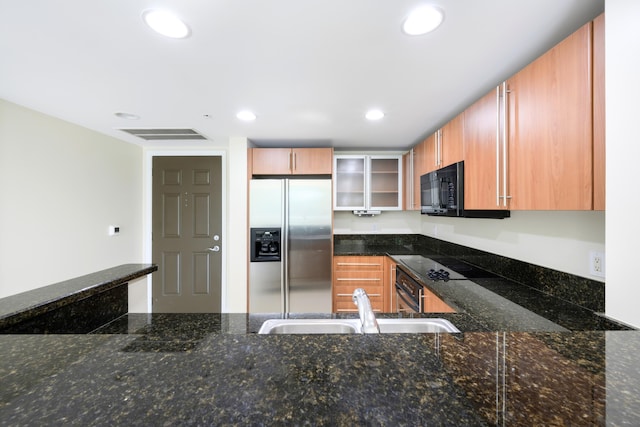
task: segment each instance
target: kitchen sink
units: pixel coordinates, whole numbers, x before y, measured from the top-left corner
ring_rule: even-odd
[[[272,319],[264,321],[258,333],[261,334],[358,334],[362,333],[362,327],[359,319]],[[377,320],[381,333],[457,333],[461,332],[452,323],[445,319],[437,318],[409,318],[395,319],[379,318]]]
[[[379,318],[377,320],[379,327],[381,333],[459,333],[460,331],[452,323],[445,319],[439,318],[411,318],[395,319]]]
[[[348,334],[361,333],[361,323],[359,319],[272,319],[264,321],[258,333],[261,334]]]

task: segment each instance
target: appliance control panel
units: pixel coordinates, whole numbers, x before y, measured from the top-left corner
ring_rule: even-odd
[[[253,228],[250,230],[251,244],[251,262],[263,262],[267,261],[276,262],[281,260],[281,228]]]

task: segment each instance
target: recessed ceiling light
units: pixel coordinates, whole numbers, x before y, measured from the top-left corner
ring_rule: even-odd
[[[381,119],[384,117],[384,113],[380,110],[376,109],[373,109],[368,111],[365,115],[366,119],[372,121],[376,121]]]
[[[444,13],[439,7],[431,5],[426,5],[413,10],[404,22],[402,29],[408,35],[422,35],[431,32],[440,26],[444,18]]]
[[[147,25],[160,34],[172,38],[186,38],[190,33],[188,26],[172,13],[164,10],[148,10],[143,13],[143,18]]]
[[[113,114],[115,115],[115,116],[122,119],[133,120],[137,120],[141,118],[138,115],[124,112],[117,112]]]
[[[239,111],[236,115],[237,118],[243,121],[254,121],[256,118],[256,114],[248,110]]]

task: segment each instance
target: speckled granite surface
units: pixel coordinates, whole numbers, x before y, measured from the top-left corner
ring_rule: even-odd
[[[507,299],[522,305],[528,309],[571,330],[615,329],[625,327],[595,314],[604,311],[604,283],[530,264],[420,235],[403,235],[367,234],[363,235],[334,235],[334,255],[405,255],[416,254],[437,260],[441,257],[452,257],[495,274],[493,278],[473,279],[476,283]]]
[[[81,332],[88,332],[104,323],[104,319],[111,320],[127,312],[127,296],[126,283],[137,278],[142,277],[157,270],[157,266],[152,264],[125,264],[118,266],[0,299],[0,331],[14,329],[14,332],[33,333],[68,333],[78,326],[66,327],[72,317],[77,324],[85,324],[87,329]],[[32,322],[25,326],[24,322]]]
[[[495,332],[465,332],[459,334],[333,335],[258,335],[252,332],[268,315],[221,314],[165,315],[129,315],[103,329],[104,334],[80,335],[0,335],[0,426],[65,425],[101,426],[106,425],[325,425],[329,426],[378,425],[410,426],[423,425],[477,426],[490,425],[640,425],[640,377],[637,358],[640,347],[640,331],[602,331],[558,333]]]
[[[444,282],[434,290],[463,309],[459,313],[434,315],[452,321],[463,333],[448,334],[316,335],[261,335],[255,334],[264,320],[281,316],[270,314],[127,314],[86,335],[0,335],[0,426],[64,425],[109,426],[187,425],[249,425],[406,426],[429,425],[473,426],[496,425],[640,425],[640,333],[602,318],[586,308],[498,275],[474,280],[473,289],[447,289]],[[443,254],[417,235],[343,244],[336,254],[420,254],[436,257]],[[336,315],[300,314],[289,317],[343,317]]]

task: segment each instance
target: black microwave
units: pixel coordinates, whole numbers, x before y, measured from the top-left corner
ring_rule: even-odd
[[[462,161],[428,173],[421,176],[420,183],[421,213],[434,216],[464,217],[481,218],[495,218],[502,219],[510,216],[509,210],[465,210],[464,205],[464,162]]]

